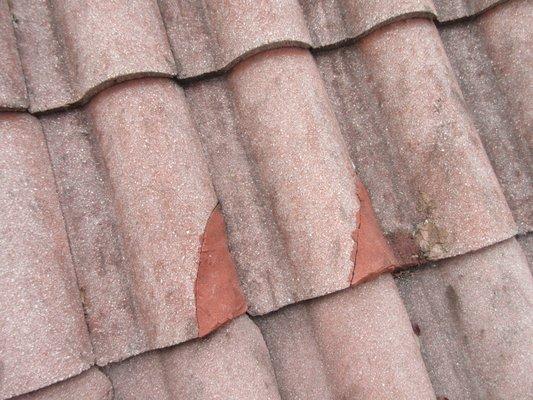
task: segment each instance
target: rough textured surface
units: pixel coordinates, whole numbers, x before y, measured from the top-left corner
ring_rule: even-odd
[[[210,215],[203,235],[195,290],[198,331],[199,336],[204,336],[230,320],[246,312],[246,301],[239,284],[236,268],[228,248],[225,223],[219,206],[217,206]]]
[[[35,117],[21,113],[0,113],[0,247],[0,400],[40,388],[77,374],[88,368],[93,361],[90,343],[84,319],[66,234],[44,138],[39,122]]]
[[[115,400],[170,400],[177,399],[200,400],[280,400],[276,382],[270,362],[269,354],[259,330],[247,316],[241,316],[208,337],[170,348],[152,352],[137,356],[118,364],[112,364],[105,369],[112,382],[115,390]]]
[[[462,19],[466,17],[476,15],[497,5],[506,2],[506,0],[432,0],[437,10],[438,20],[442,22],[448,22],[457,19]]]
[[[435,399],[409,319],[390,275],[386,274],[373,281],[327,296],[290,306],[256,319],[264,336],[270,352],[282,398],[294,400],[391,399]]]
[[[31,104],[30,108],[33,112],[59,108],[85,101],[96,92],[118,80],[130,79],[137,76],[172,75],[177,72],[156,0],[116,0],[111,2],[104,0],[51,0],[18,0],[12,2],[12,10],[19,39],[18,43],[27,81]]]
[[[360,208],[357,220],[359,224],[356,231],[352,235],[355,241],[355,260],[353,273],[350,284],[354,285],[374,278],[381,273],[394,269],[398,264],[397,260],[386,240],[373,210],[369,194],[362,182],[357,179],[356,185],[357,189],[357,194],[360,204]]]
[[[188,114],[182,91],[171,80],[149,78],[119,84],[99,94],[81,111],[62,112],[43,117],[42,121],[49,145],[80,285],[86,309],[88,325],[99,364],[116,361],[143,351],[170,345],[199,336],[196,318],[195,283],[200,255],[201,237],[216,201],[201,148]]]
[[[530,234],[518,236],[517,239],[525,255],[529,265],[530,270],[533,272],[533,233],[528,233]]]
[[[13,400],[114,400],[112,385],[108,378],[96,368],[94,367],[81,374],[63,381],[33,392],[13,398]]]
[[[318,54],[317,59],[357,173],[369,190],[376,213],[402,264],[407,265],[430,259],[449,257],[482,247],[510,237],[516,232],[516,226],[473,123],[469,116],[433,21],[412,19],[394,23],[367,36],[351,46]]]
[[[533,3],[529,1],[512,1],[485,13],[474,21],[450,24],[441,27],[440,32],[446,50],[458,79],[468,107],[472,112],[476,126],[521,232],[525,233],[533,229],[533,105],[531,101],[533,97],[533,85],[531,79],[531,70],[533,66]]]
[[[400,274],[397,280],[402,295],[412,320],[419,328],[422,351],[436,394],[451,399],[530,399],[533,395],[533,356],[533,281],[524,255],[515,239],[511,239],[476,252],[442,261],[434,266],[429,266]]]
[[[228,226],[229,239],[251,314],[262,314],[292,303],[348,287],[353,267],[351,256],[354,244],[352,233],[357,228],[356,215],[359,208],[352,167],[345,151],[339,131],[314,62],[308,51],[301,49],[270,50],[248,59],[233,69],[227,80],[220,78],[192,85],[186,91],[196,123],[210,162],[210,169]]]
[[[499,0],[437,0],[436,7],[431,0],[364,1],[326,0],[312,1],[280,0],[205,0],[193,2],[182,0],[163,0],[75,1],[17,0],[12,3],[12,12],[29,90],[31,111],[41,111],[64,107],[85,101],[95,93],[117,81],[138,77],[176,75],[180,78],[190,78],[226,70],[245,57],[269,48],[290,46],[311,47],[338,46],[347,41],[352,41],[391,21],[419,16],[447,21],[472,15],[497,4]]]
[[[34,111],[40,111],[39,121],[26,114],[0,114],[0,225],[0,315],[0,398],[32,391],[29,398],[222,399],[458,399],[475,400],[528,398],[532,397],[532,279],[514,234],[527,256],[531,256],[531,70],[532,2],[487,0],[340,0],[64,1],[0,1],[0,109],[24,109],[24,88],[17,52],[18,48]],[[392,268],[424,263],[429,259],[439,261],[398,277],[411,322],[389,275],[375,276]],[[252,314],[269,313],[258,319],[269,347],[247,316],[228,321],[242,313],[248,302]],[[112,376],[117,392],[97,369],[89,369],[95,359]],[[185,94],[169,77],[177,75],[185,87]],[[381,224],[396,253],[386,245]],[[344,288],[371,279],[352,290]]]
[[[25,83],[14,34],[12,22],[12,17],[8,5],[7,0],[0,0],[0,60],[2,60],[2,65],[0,69],[0,111],[7,110],[19,110],[27,107],[26,90]]]

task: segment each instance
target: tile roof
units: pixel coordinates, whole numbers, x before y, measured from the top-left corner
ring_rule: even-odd
[[[531,347],[533,294],[531,263],[531,125],[532,3],[525,0],[402,0],[369,2],[341,0],[124,1],[0,1],[0,142],[0,295],[0,399],[96,399],[393,399],[525,399],[533,396]],[[415,266],[392,277],[387,271]]]
[[[251,399],[280,400],[274,372],[271,366],[268,350],[258,329],[247,316],[241,316],[223,327],[205,339],[193,341],[180,345],[143,354],[118,364],[112,364],[104,369],[113,383],[116,399],[155,400],[188,399],[206,400],[215,399],[229,399],[242,400]]]

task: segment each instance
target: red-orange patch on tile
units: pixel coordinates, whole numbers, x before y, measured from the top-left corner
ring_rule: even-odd
[[[205,230],[201,240],[200,260],[197,275],[195,292],[196,296],[197,318],[199,336],[204,336],[230,320],[244,313],[247,307],[246,302],[240,287],[234,263],[229,252],[224,221],[219,205],[213,211],[207,222]]]
[[[356,248],[353,257],[355,261],[354,270],[351,279],[351,285],[353,285],[369,280],[384,272],[394,269],[398,264],[393,252],[381,230],[380,225],[374,213],[368,191],[358,178],[356,182],[357,193],[360,203],[360,208],[357,215],[358,227],[353,233],[354,240],[356,241]]]

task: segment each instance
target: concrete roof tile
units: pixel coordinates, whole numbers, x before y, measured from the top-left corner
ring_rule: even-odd
[[[0,111],[11,110],[21,110],[27,108],[27,100],[26,87],[18,52],[14,33],[12,16],[10,12],[7,0],[0,0],[0,58],[2,61],[2,66],[0,69]]]
[[[188,113],[183,93],[176,84],[166,79],[147,78],[123,83],[100,93],[84,109],[56,113],[41,117],[56,177],[89,326],[98,364],[103,365],[149,350],[175,344],[207,333],[228,319],[244,312],[243,301],[224,238],[223,220],[206,232],[206,225],[217,203],[201,147]],[[212,285],[211,290],[227,290],[223,301],[199,304],[203,310],[214,313],[215,307],[223,307],[217,312],[218,320],[198,330],[196,289],[199,283],[201,288]],[[205,264],[198,284],[197,280],[202,243],[207,246],[218,231],[222,240],[213,250],[217,257],[226,256],[226,272],[219,272]],[[210,287],[201,292],[204,300]]]
[[[433,22],[421,18],[394,23],[366,36],[353,45],[318,54],[316,58],[357,172],[369,190],[378,219],[404,265],[414,264],[427,259],[439,259],[471,251],[513,236],[517,229],[506,201],[474,125],[465,106],[460,89],[454,77],[437,30]]]
[[[105,369],[114,386],[116,400],[160,400],[183,399],[200,400],[223,399],[246,400],[254,399],[261,400],[281,400],[270,361],[268,350],[258,329],[247,316],[241,316],[207,337],[169,348],[143,354],[117,364],[111,364]]]
[[[1,369],[0,400],[40,388],[77,374],[88,368],[94,361],[69,249],[69,245],[42,130],[38,120],[34,117],[24,113],[0,113],[0,209],[0,292],[0,360]]]
[[[533,335],[533,280],[524,255],[516,240],[513,238],[475,252],[441,261],[434,265],[401,273],[397,280],[402,297],[412,320],[419,327],[421,348],[436,394],[451,399],[499,398],[520,399],[530,398],[533,394],[533,359],[531,355],[531,339]]]
[[[433,390],[419,351],[418,342],[393,280],[388,273],[374,280],[340,292],[287,307],[256,319],[269,349],[281,394],[283,399],[303,400],[376,399],[434,399]]]
[[[114,400],[113,388],[108,378],[95,367],[93,367],[88,370],[76,376],[30,393],[15,397],[13,400],[104,400]]]

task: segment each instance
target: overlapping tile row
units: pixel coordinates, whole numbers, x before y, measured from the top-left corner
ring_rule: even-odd
[[[188,86],[186,92],[196,124],[209,160],[212,177],[227,223],[230,244],[251,314],[263,314],[292,303],[330,293],[350,286],[355,269],[357,281],[393,266],[395,261],[371,213],[362,210],[361,192],[315,62],[307,49],[289,48],[268,51],[252,57],[240,63],[225,77],[202,81]],[[368,230],[378,233],[373,244],[385,256],[377,260],[363,251],[372,251],[372,246],[359,246],[358,235],[365,236]]]
[[[533,108],[531,101],[533,97],[533,85],[531,81],[531,70],[533,66],[533,3],[529,1],[512,1],[486,12],[472,21],[455,23],[442,26],[440,32],[445,48],[461,87],[466,102],[506,197],[521,233],[525,233],[533,230],[533,158],[532,154]]]
[[[179,78],[191,78],[226,70],[246,56],[268,48],[292,45],[317,48],[328,46],[335,46],[363,35],[390,21],[416,15],[447,21],[475,14],[498,3],[498,0],[431,0],[373,1],[322,0],[313,2],[292,0],[237,0],[227,1],[215,0],[192,2],[180,0],[124,0],[109,2],[101,0],[77,1],[16,0],[10,3],[29,94],[31,111],[36,112],[66,107],[87,101],[92,95],[114,82],[141,76],[166,76],[175,75]]]
[[[0,398],[4,399],[34,390],[80,373],[89,367],[93,361],[92,351],[76,281],[76,277],[69,251],[69,245],[45,142],[41,126],[36,118],[24,113],[0,113],[0,209],[0,333],[0,355],[1,367]]]
[[[377,279],[337,293],[289,306],[256,319],[269,349],[282,398],[294,400],[387,399],[435,399],[430,381],[420,354],[418,344],[403,304],[390,274],[385,274]]]
[[[276,379],[273,372],[268,351],[259,330],[247,316],[241,316],[207,337],[180,345],[139,355],[117,364],[112,364],[104,369],[113,383],[115,400],[162,400],[185,399],[203,400],[224,399],[247,400],[251,399],[272,400],[280,400]]]
[[[157,5],[155,1],[134,0],[108,1],[103,0],[79,1],[16,0],[10,3],[30,100],[30,111],[34,112],[65,107],[86,100],[98,91],[118,81],[135,77],[159,75],[170,76],[177,72]]]
[[[26,93],[26,88],[14,33],[11,14],[6,0],[0,1],[0,58],[2,61],[2,66],[0,69],[0,111],[7,110],[20,110],[28,108]]]
[[[403,272],[397,277],[400,292],[414,325],[418,330],[422,353],[436,394],[444,398],[477,399],[527,399],[533,397],[533,360],[532,355],[533,319],[533,282],[526,258],[516,240],[512,238],[508,240],[468,254],[440,261],[435,265]]]
[[[531,277],[512,236],[517,232],[508,202],[524,233],[529,230],[527,156],[530,109],[527,96],[529,54],[506,43],[527,42],[526,2],[509,2],[471,22],[452,23],[438,29],[426,18],[391,23],[340,49],[318,52],[314,59],[306,48],[267,50],[240,62],[224,76],[187,84],[186,95],[168,79],[138,79],[99,91],[115,81],[146,75],[143,58],[134,56],[124,71],[116,68],[122,55],[140,51],[124,42],[129,29],[145,29],[144,22],[159,21],[156,2],[90,3],[84,12],[95,28],[111,30],[118,20],[114,11],[132,17],[118,32],[104,33],[107,47],[82,48],[99,35],[75,24],[79,4],[52,2],[11,6],[21,49],[34,42],[57,55],[50,72],[63,80],[59,89],[45,75],[34,78],[42,99],[61,99],[36,111],[59,108],[93,99],[84,107],[40,116],[49,149],[77,277],[73,273],[51,172],[37,171],[31,159],[49,165],[39,122],[25,114],[0,114],[10,132],[13,117],[39,133],[36,143],[5,138],[6,187],[22,185],[29,193],[5,194],[7,209],[53,214],[54,230],[17,228],[24,223],[42,223],[46,217],[4,214],[5,232],[27,232],[38,252],[7,234],[6,259],[12,266],[13,246],[24,246],[31,272],[14,281],[12,272],[1,275],[11,289],[1,301],[11,307],[7,325],[28,333],[10,347],[28,356],[8,380],[8,396],[35,389],[88,369],[92,362],[89,336],[99,365],[134,357],[106,367],[118,398],[215,398],[231,392],[235,398],[342,398],[346,396],[412,398],[435,398],[406,315],[389,275],[354,288],[285,308],[258,319],[270,351],[279,387],[279,394],[262,338],[247,317],[241,317],[203,340],[138,355],[203,335],[244,312],[246,306],[227,247],[223,215],[215,206],[220,198],[239,278],[252,314],[265,314],[284,306],[347,288],[398,265],[378,226],[382,224],[403,266],[459,255],[505,241],[475,253],[438,262],[439,280],[428,267],[400,277],[399,282],[422,346],[431,381],[440,397],[520,396],[532,390],[525,378],[531,371],[527,338],[531,323]],[[172,21],[176,9],[208,46],[216,37],[219,48],[211,52],[200,46],[187,54],[214,54],[196,65],[211,65],[207,72],[226,67],[257,50],[279,45],[316,46],[312,24],[331,3],[253,2],[231,2],[223,13],[217,2],[188,6],[164,1],[158,2],[178,67],[183,68],[176,51],[182,22]],[[29,278],[35,268],[50,267],[39,250],[56,242],[62,256],[54,258],[53,297],[29,328],[16,320],[19,288],[29,286],[27,303],[35,313],[33,292],[49,281]],[[442,328],[442,321],[416,322],[428,313],[419,297],[424,290],[436,292],[435,312],[451,325],[450,340],[467,353],[461,357],[423,334]],[[166,31],[158,29],[134,34],[151,36],[142,50],[154,64],[148,75],[173,75],[174,63],[165,46],[157,47]],[[78,394],[94,383],[96,396],[110,397],[108,382],[94,369],[61,384]],[[45,350],[34,352],[33,336],[58,329],[64,318],[75,333],[54,343],[36,342]],[[476,363],[475,372],[459,384],[438,366],[451,359],[466,371]],[[422,12],[406,0],[402,13],[382,21],[407,16],[431,16],[433,4],[422,4]],[[474,76],[481,70],[502,84],[495,88],[474,87]],[[480,1],[453,8],[464,15],[475,13],[493,3]],[[40,374],[50,347],[64,364]],[[311,41],[283,40],[265,26],[290,34],[308,35]],[[335,7],[356,18],[358,4],[336,1]],[[293,372],[304,360],[310,364],[305,385]],[[504,140],[513,163],[505,166],[497,142]],[[514,18],[524,18],[504,38],[500,31]],[[32,7],[41,7],[51,18],[31,18]],[[349,21],[350,30],[374,20],[367,15],[359,22]],[[387,2],[376,8],[376,18],[394,5]],[[59,319],[47,325],[41,319],[51,313]],[[515,370],[521,389],[509,386]],[[79,296],[83,302],[89,333],[84,326]],[[370,190],[370,197],[354,173],[354,168]],[[507,202],[489,162],[502,182]],[[104,54],[105,69],[94,60]],[[465,48],[456,47],[455,38],[460,36]],[[290,22],[297,11],[302,24]],[[192,371],[183,371],[182,364],[193,365]],[[489,70],[487,59],[498,67]],[[44,237],[58,231],[56,239]]]
[[[425,19],[412,19],[394,23],[378,30],[349,46],[317,54],[316,58],[357,172],[369,190],[377,216],[381,224],[403,265],[415,264],[428,259],[439,259],[465,253],[511,237],[516,233],[515,223],[461,94],[434,23]]]
[[[229,319],[244,312],[245,305],[226,243],[216,238],[217,233],[224,239],[224,224],[220,217],[214,221],[215,225],[208,223],[217,203],[201,147],[188,114],[183,92],[171,79],[147,78],[118,84],[102,92],[82,109],[49,114],[40,118],[48,142],[75,265],[97,363],[103,365],[149,350],[175,344],[207,333]],[[222,270],[222,264],[209,264],[209,256],[226,261]],[[208,298],[223,293],[216,304]],[[211,312],[221,320],[210,320]]]

